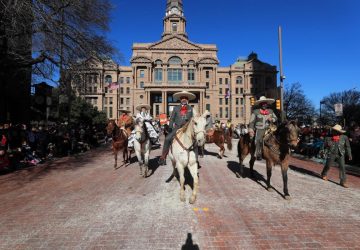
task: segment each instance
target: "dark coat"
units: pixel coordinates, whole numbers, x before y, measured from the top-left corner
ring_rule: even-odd
[[[193,117],[193,108],[189,105],[187,105],[187,112],[185,116],[181,115],[180,110],[182,106],[183,105],[179,105],[175,107],[174,108],[172,114],[170,118],[170,123],[169,125],[170,129],[176,128],[177,129],[181,127]]]
[[[332,139],[332,137],[327,137],[324,144],[325,148],[327,151],[329,155],[329,157],[339,155],[344,156],[346,152],[348,156],[348,157],[352,157],[350,144],[349,141],[348,137],[345,135],[340,135],[340,139],[339,142],[334,142]]]

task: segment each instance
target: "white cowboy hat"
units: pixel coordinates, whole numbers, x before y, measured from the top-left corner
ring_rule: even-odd
[[[337,124],[333,127],[332,128],[332,129],[341,133],[345,133],[346,131],[342,129],[342,126]]]
[[[258,99],[260,100],[258,100],[254,103],[255,105],[266,102],[266,103],[271,104],[275,102],[275,100],[273,99],[267,98],[264,96],[262,96]]]
[[[173,98],[176,100],[180,100],[180,98],[184,96],[188,98],[189,100],[193,100],[196,99],[196,95],[192,93],[186,91],[183,91],[173,94]]]
[[[149,110],[151,109],[151,106],[147,104],[141,104],[137,106],[136,105],[136,110],[141,111],[142,108],[146,108],[144,109]]]
[[[131,111],[124,109],[119,109],[120,112],[125,113],[131,113]]]

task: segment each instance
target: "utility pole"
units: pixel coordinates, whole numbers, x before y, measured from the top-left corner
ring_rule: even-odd
[[[285,119],[284,106],[283,100],[284,98],[284,85],[283,80],[284,82],[285,76],[284,77],[283,72],[282,51],[282,29],[280,25],[278,29],[279,45],[279,58],[280,76],[280,91],[281,109],[281,119],[282,123]]]

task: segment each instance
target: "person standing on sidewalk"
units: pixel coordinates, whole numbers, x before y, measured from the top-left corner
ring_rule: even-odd
[[[346,183],[345,159],[345,154],[347,154],[350,161],[352,160],[351,148],[348,137],[343,134],[347,131],[342,130],[341,126],[337,124],[332,129],[332,137],[327,137],[325,140],[324,146],[327,153],[327,159],[323,170],[321,175],[323,180],[328,181],[327,174],[331,165],[332,167],[336,161],[339,166],[339,171],[340,185],[348,189],[348,185]]]

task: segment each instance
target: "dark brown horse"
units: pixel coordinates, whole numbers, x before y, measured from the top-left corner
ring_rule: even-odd
[[[264,139],[263,152],[263,156],[266,161],[267,175],[267,180],[266,182],[268,191],[272,191],[272,187],[270,183],[272,172],[272,167],[276,165],[280,165],[282,173],[283,181],[283,187],[284,195],[285,199],[290,199],[290,197],[287,184],[288,180],[287,174],[289,163],[290,149],[297,146],[298,142],[299,129],[295,122],[286,122],[278,127],[276,131],[268,131],[265,135]],[[255,160],[255,146],[254,139],[250,137],[248,133],[240,138],[238,145],[238,150],[240,166],[240,173],[243,177],[243,161],[248,154],[251,153],[250,166],[250,173],[253,177],[253,168]]]
[[[226,131],[223,129],[212,129],[214,128],[207,130],[206,137],[206,143],[208,144],[215,143],[220,149],[220,150],[217,157],[221,160],[224,155],[225,149],[225,142],[227,145],[228,150],[232,150],[232,130],[231,128]],[[203,146],[200,150],[200,156],[203,157],[204,153],[204,148]]]
[[[117,168],[117,156],[119,151],[122,150],[123,152],[123,165],[129,162],[130,158],[128,150],[128,137],[127,132],[123,129],[119,128],[115,121],[114,120],[110,120],[106,128],[108,136],[112,136],[112,148],[114,155],[115,161],[114,168]]]

